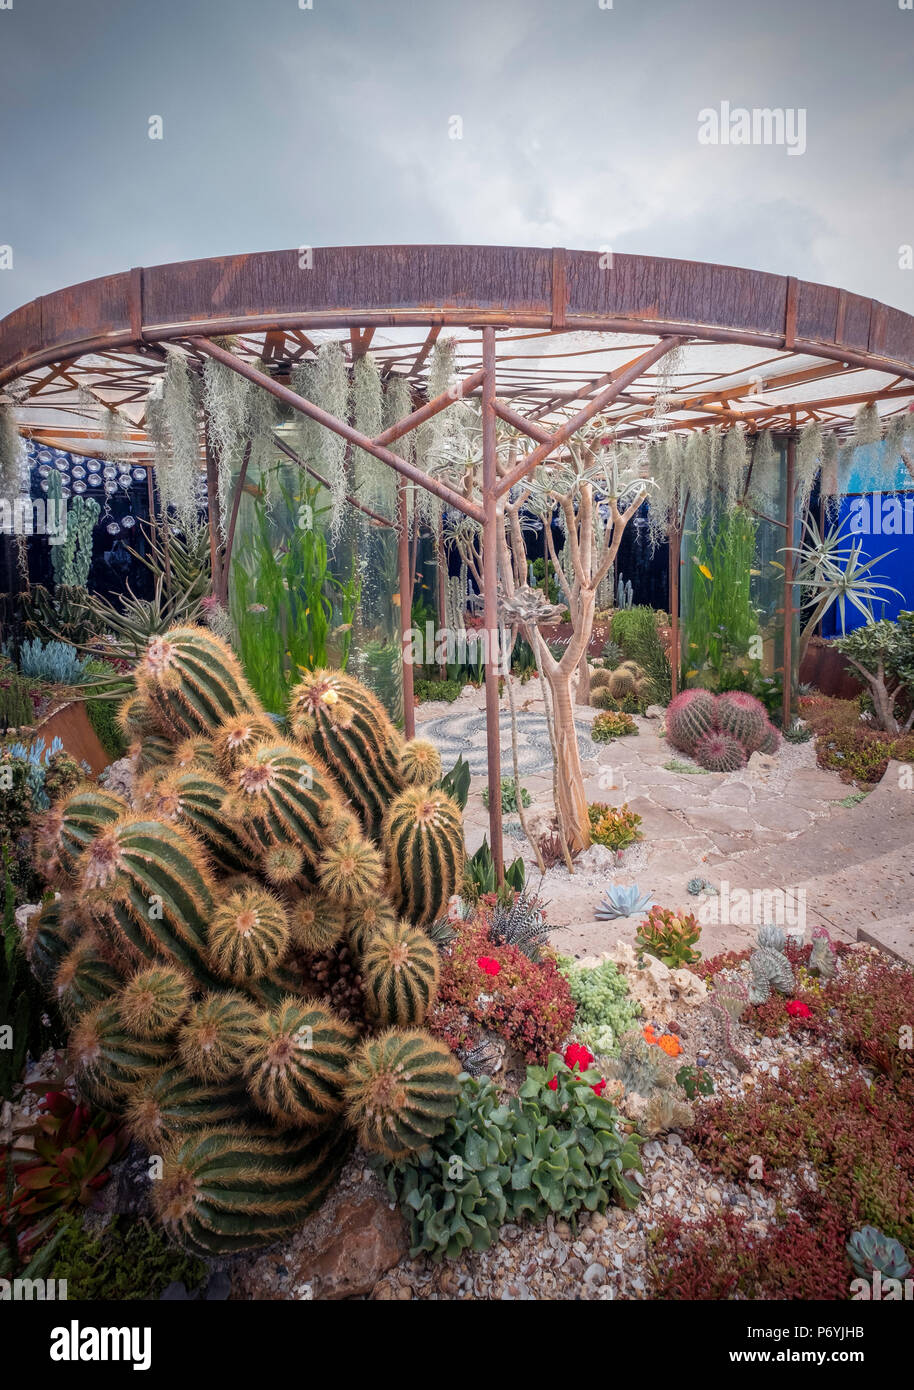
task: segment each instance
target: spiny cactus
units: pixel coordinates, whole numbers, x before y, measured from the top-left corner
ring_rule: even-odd
[[[716,727],[722,732],[734,738],[742,745],[747,757],[759,749],[766,738],[769,722],[765,706],[751,694],[743,691],[734,691],[719,695],[716,702],[715,719]]]
[[[216,867],[227,873],[239,873],[249,866],[251,853],[226,815],[225,802],[229,795],[228,788],[215,772],[200,765],[190,765],[169,770],[144,781],[138,790],[137,800],[147,814],[161,820],[181,823],[198,835],[204,842]]]
[[[825,928],[815,928],[812,933],[813,937],[812,946],[809,959],[809,969],[817,974],[820,979],[827,981],[833,978],[837,971],[837,957],[832,944],[830,936]]]
[[[231,893],[216,905],[209,927],[209,961],[219,975],[238,984],[243,984],[268,973],[281,962],[288,948],[290,936],[287,910],[278,898],[263,888],[254,885]]]
[[[387,806],[404,786],[399,764],[401,739],[377,697],[355,680],[338,671],[317,670],[308,675],[293,691],[289,708],[289,716],[294,734],[308,744],[325,763],[360,815],[366,832],[377,839]]]
[[[363,1147],[394,1161],[427,1146],[430,1140],[441,1134],[458,1107],[460,1065],[447,1047],[421,1030],[392,1030],[363,1042],[352,1060],[345,1085],[347,1116]]]
[[[83,889],[104,901],[119,904],[128,923],[155,948],[205,982],[210,977],[203,963],[207,945],[207,923],[212,914],[214,886],[200,848],[195,840],[179,827],[160,821],[128,816],[102,832],[90,845],[83,859]]]
[[[347,919],[345,911],[341,905],[322,894],[304,894],[293,906],[290,916],[291,939],[294,946],[299,950],[310,953],[327,951],[341,940],[346,930]]]
[[[257,701],[232,650],[207,628],[187,626],[171,628],[166,634],[152,638],[136,670],[136,692],[147,701],[159,726],[175,741],[198,735],[209,737],[226,716],[257,707]]]
[[[237,1123],[250,1115],[250,1105],[246,1091],[239,1081],[221,1082],[202,1082],[179,1064],[173,1064],[127,1089],[126,1097],[125,1122],[132,1136],[152,1152],[160,1152],[163,1145],[188,1131],[230,1122]]]
[[[203,767],[216,771],[216,761],[213,743],[209,739],[201,737],[194,737],[183,740],[174,747],[172,762],[173,768],[182,768],[192,766]]]
[[[128,749],[129,756],[134,760],[137,774],[141,775],[157,768],[163,769],[171,764],[175,747],[170,739],[162,734],[145,735],[141,740],[135,740]]]
[[[774,755],[779,749],[781,742],[781,734],[775,726],[769,722],[766,726],[765,734],[762,741],[759,746],[758,751],[769,756]]]
[[[346,928],[350,945],[357,956],[361,956],[366,946],[374,933],[383,928],[395,925],[397,918],[390,904],[385,898],[375,896],[366,898],[360,903],[348,911]]]
[[[443,772],[441,756],[434,744],[428,740],[418,738],[405,743],[402,748],[399,763],[400,774],[405,785],[434,785],[440,782]]]
[[[358,834],[352,834],[337,841],[325,850],[319,876],[319,882],[324,894],[348,908],[378,894],[384,882],[384,864],[379,852],[372,843]]]
[[[741,743],[729,735],[712,731],[698,739],[694,749],[694,758],[699,765],[709,772],[728,773],[740,770],[746,763],[746,753]]]
[[[321,1133],[293,1131],[277,1135],[243,1126],[228,1126],[191,1133],[166,1149],[161,1179],[152,1185],[152,1202],[167,1231],[190,1251],[205,1256],[226,1255],[267,1245],[299,1227],[335,1182],[351,1145],[345,1133],[333,1130]]]
[[[120,1017],[117,1000],[112,998],[80,1017],[70,1036],[69,1056],[78,1088],[98,1102],[118,1102],[129,1087],[143,1077],[152,1075],[167,1061],[173,1049],[169,1042],[136,1039],[125,1029]]]
[[[318,1125],[343,1108],[342,1085],[349,1059],[357,1034],[353,1027],[339,1019],[326,1007],[295,998],[287,998],[276,1009],[261,1013],[246,1036],[243,1065],[249,1093],[256,1106],[283,1124],[301,1126]]]
[[[193,1076],[206,1081],[223,1081],[239,1072],[249,1036],[257,1021],[258,1009],[240,992],[211,992],[191,1007],[178,1035],[178,1052],[181,1062]]]
[[[81,786],[51,808],[42,822],[38,836],[39,851],[45,860],[44,869],[49,879],[60,878],[68,881],[75,873],[79,857],[101,830],[112,824],[128,812],[128,805],[123,798],[102,788],[88,784]]]
[[[667,708],[665,721],[667,738],[672,745],[692,756],[699,740],[714,728],[716,699],[709,691],[702,689],[690,689],[682,692],[673,699]]]
[[[287,743],[276,742],[259,745],[240,758],[229,782],[234,794],[225,811],[235,819],[241,833],[257,851],[265,851],[276,845],[285,846],[301,854],[305,876],[314,883],[327,839],[326,822],[339,807],[339,800],[325,769],[301,749]]]
[[[428,925],[445,915],[448,901],[457,890],[462,877],[465,854],[461,813],[455,802],[439,789],[416,787],[405,790],[391,805],[384,820],[383,838],[388,858],[390,892],[395,905],[403,916],[418,926]]]
[[[116,724],[129,742],[140,741],[147,736],[161,733],[155,719],[153,711],[148,701],[137,692],[133,692],[120,703],[115,715]]]
[[[611,672],[605,686],[612,698],[617,700],[635,694],[636,678],[629,669],[621,666]]]
[[[25,947],[28,960],[34,974],[44,989],[50,990],[60,964],[77,939],[78,929],[71,895],[60,895],[43,904],[40,911],[28,917],[25,934]]]
[[[590,673],[590,686],[591,692],[601,689],[608,686],[612,670],[604,668],[595,668]]]
[[[72,1025],[83,1014],[91,1010],[118,992],[123,982],[117,971],[99,954],[98,943],[90,936],[83,936],[61,960],[54,981],[54,993],[63,1018]]]
[[[746,987],[739,981],[722,977],[715,980],[715,987],[708,1001],[711,1008],[716,1012],[720,1026],[720,1045],[726,1059],[741,1073],[749,1071],[751,1066],[746,1056],[737,1048],[734,1035],[736,1029],[749,1004],[749,996]]]
[[[163,1039],[169,1037],[176,1029],[189,1008],[191,1000],[191,988],[189,980],[181,971],[163,964],[157,964],[137,971],[124,984],[118,995],[118,1010],[123,1025],[133,1036],[143,1039]]]
[[[263,710],[253,709],[231,715],[223,720],[213,731],[212,745],[216,762],[225,775],[229,775],[237,766],[240,759],[252,753],[259,743],[277,741],[277,726]]]
[[[361,965],[365,997],[372,1014],[384,1024],[404,1026],[422,1024],[436,996],[439,978],[439,952],[425,933],[405,922],[399,922],[375,932],[370,938],[362,955]]]

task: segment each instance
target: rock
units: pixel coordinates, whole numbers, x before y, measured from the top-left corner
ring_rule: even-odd
[[[598,1262],[594,1262],[587,1267],[584,1273],[583,1279],[586,1284],[602,1283],[605,1279],[606,1271],[604,1266]]]
[[[306,1288],[305,1298],[331,1300],[370,1294],[382,1277],[408,1253],[407,1227],[397,1209],[391,1210],[375,1179],[376,1192],[362,1184],[353,1191],[342,1192],[338,1187],[281,1249],[256,1258],[241,1276],[242,1290],[235,1283],[235,1297],[258,1300],[287,1299],[287,1287]],[[412,1297],[409,1288],[385,1293],[383,1284],[377,1290],[377,1297],[403,1299]],[[287,1271],[287,1278],[278,1277],[281,1266]]]
[[[644,718],[650,720],[662,720],[666,714],[665,707],[656,704],[652,704],[647,707],[644,713]]]
[[[679,993],[681,1002],[687,1006],[698,1005],[704,1002],[707,996],[707,987],[701,978],[686,968],[681,968],[670,971],[670,977],[673,985]]]
[[[776,759],[772,756],[763,754],[755,751],[749,758],[746,770],[749,775],[766,776],[777,767]]]
[[[549,806],[534,806],[525,812],[528,831],[535,841],[551,834],[555,828],[555,813]]]
[[[23,904],[15,909],[15,922],[21,937],[24,941],[26,933],[28,922],[30,918],[41,911],[41,904]]]
[[[99,777],[99,783],[112,792],[123,796],[132,803],[133,794],[136,777],[136,757],[124,757],[110,764]]]
[[[578,856],[575,862],[575,871],[590,874],[596,874],[610,871],[616,868],[618,864],[617,853],[604,845],[593,844],[590,848]]]

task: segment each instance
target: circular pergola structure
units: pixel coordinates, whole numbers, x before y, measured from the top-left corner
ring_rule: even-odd
[[[596,416],[614,440],[653,440],[665,434],[721,427],[786,436],[787,536],[794,537],[793,440],[806,424],[851,439],[858,409],[872,404],[884,425],[910,412],[914,398],[914,317],[861,295],[789,277],[723,266],[638,256],[539,248],[452,246],[370,246],[354,248],[311,248],[201,260],[127,271],[48,294],[0,321],[0,395],[13,405],[20,433],[44,445],[87,456],[99,451],[113,410],[129,457],[148,466],[154,455],[145,429],[147,404],[174,349],[199,361],[213,357],[386,464],[477,522],[484,531],[486,630],[496,630],[496,531],[500,505],[535,467],[555,459],[573,435]],[[296,394],[288,384],[295,367],[332,339],[340,342],[351,365],[370,350],[383,377],[403,376],[413,388],[414,412],[373,439]],[[396,454],[396,441],[454,402],[455,390],[428,401],[428,369],[436,340],[445,328],[455,337],[456,396],[481,398],[483,467],[475,489],[462,493]],[[494,661],[486,665],[492,851],[501,859],[497,680]],[[525,439],[527,451],[507,470],[496,461],[496,427],[499,419]],[[785,573],[785,672],[788,668],[793,577]],[[678,535],[670,573],[678,583]],[[201,431],[201,463],[211,468]],[[679,593],[670,593],[675,628]],[[401,576],[406,528],[401,525]]]

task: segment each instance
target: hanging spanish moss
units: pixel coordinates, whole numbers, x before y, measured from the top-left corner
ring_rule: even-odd
[[[682,458],[683,489],[689,493],[690,505],[696,521],[711,508],[713,500],[710,496],[712,473],[712,455],[711,442],[708,432],[695,430],[689,435]]]
[[[345,356],[339,342],[333,340],[323,344],[318,351],[314,382],[315,404],[338,419],[345,420],[347,416],[349,389],[348,370]],[[345,513],[348,484],[346,472],[346,442],[339,434],[318,425],[321,469],[328,482],[331,500],[330,537],[334,545],[340,540]]]
[[[752,451],[752,464],[749,488],[749,499],[756,508],[769,514],[779,506],[781,490],[781,454],[770,431],[762,429],[756,437]]]
[[[352,416],[355,427],[371,439],[381,433],[384,422],[384,398],[380,373],[375,359],[369,352],[357,360],[353,370],[352,387]],[[353,478],[356,495],[371,509],[392,519],[396,509],[396,480],[393,470],[374,456],[358,448],[353,454]]]
[[[239,466],[247,438],[246,429],[249,413],[249,395],[252,389],[251,384],[231,368],[209,357],[204,366],[203,406],[206,414],[208,441],[215,454],[217,466],[217,483],[220,529],[224,538],[226,530],[226,518],[230,511],[233,478]]]
[[[199,417],[201,398],[201,379],[191,370],[184,354],[169,349],[160,395],[151,397],[147,405],[146,430],[154,449],[155,475],[164,522],[167,526],[172,513],[179,529],[191,537],[198,530],[202,488],[200,457]]]
[[[23,467],[24,451],[13,408],[10,404],[2,403],[0,407],[0,497],[11,502],[23,493]]]
[[[317,468],[320,462],[320,438],[321,430],[314,420],[301,412],[295,411],[293,417],[295,435],[294,448],[302,459]],[[290,382],[291,388],[295,393],[312,403],[316,403],[316,378],[317,366],[315,360],[298,363],[292,372]]]
[[[749,458],[744,426],[734,425],[725,434],[718,450],[717,483],[721,505],[729,512],[742,500]]]
[[[101,414],[100,425],[102,436],[99,452],[106,461],[114,463],[126,461],[132,455],[125,421],[115,409],[109,406],[104,406]]]
[[[652,549],[656,547],[668,533],[671,526],[678,525],[685,500],[684,487],[685,483],[684,464],[685,443],[679,435],[670,434],[666,438],[652,442],[648,454],[649,471],[654,484],[649,494],[648,509],[649,531]]]
[[[882,429],[879,415],[876,405],[871,402],[861,406],[855,417],[854,424],[854,444],[858,447],[872,444],[878,442],[882,437]]]
[[[795,477],[796,483],[796,502],[798,510],[802,512],[808,504],[819,469],[823,448],[823,434],[819,422],[811,422],[800,431],[796,449]]]
[[[257,477],[263,493],[265,506],[268,516],[272,511],[278,478],[278,472],[274,466],[276,462],[275,428],[280,422],[281,416],[278,402],[270,392],[254,383],[249,383],[250,389],[247,395],[247,412],[244,432],[250,445],[249,470]],[[267,378],[269,374],[267,367],[261,359],[251,364]]]
[[[853,451],[841,450],[837,436],[830,431],[823,439],[821,455],[820,490],[825,502],[827,516],[831,520],[836,519],[840,506],[840,502],[843,491],[840,479],[843,453],[852,455]],[[848,472],[845,468],[845,479]]]
[[[417,455],[425,472],[433,474],[452,468],[465,451],[461,437],[461,401],[440,412],[418,430]],[[431,355],[425,393],[427,401],[431,401],[456,386],[456,338],[449,337],[438,340]],[[415,496],[415,522],[426,525],[436,535],[443,505],[439,498],[420,487]]]

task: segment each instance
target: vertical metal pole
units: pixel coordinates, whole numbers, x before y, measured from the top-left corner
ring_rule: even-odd
[[[500,737],[498,681],[499,636],[497,610],[497,500],[494,491],[497,479],[496,456],[496,358],[494,329],[486,326],[483,330],[483,368],[485,373],[482,389],[483,461],[482,487],[484,516],[483,533],[483,581],[485,652],[485,683],[490,842],[498,884],[504,882],[504,858],[501,813]]]
[[[783,690],[782,723],[785,728],[789,726],[791,716],[792,702],[793,625],[795,611],[793,582],[795,570],[795,557],[788,552],[785,565],[783,659]],[[792,433],[787,439],[785,520],[788,547],[794,545],[796,489],[796,438]]]
[[[404,730],[407,740],[415,738],[414,674],[412,661],[410,631],[411,623],[412,588],[408,528],[408,514],[406,480],[400,476],[398,480],[398,564],[400,611],[401,657],[404,715]]]

